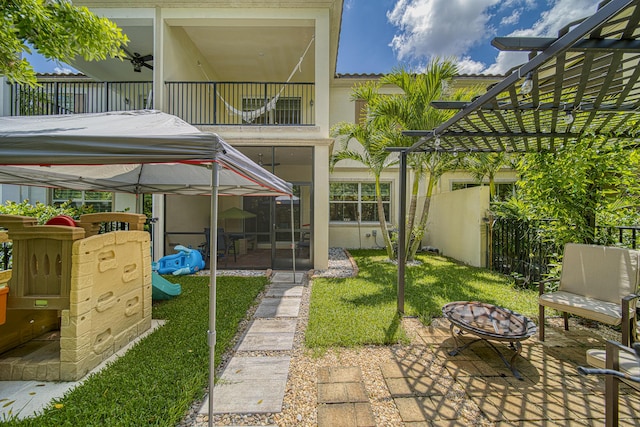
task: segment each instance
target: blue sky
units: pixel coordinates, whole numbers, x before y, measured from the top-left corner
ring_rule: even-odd
[[[502,74],[527,60],[526,53],[501,53],[490,44],[492,38],[498,36],[540,36],[555,37],[564,25],[594,13],[599,0],[344,0],[343,16],[337,67],[337,73],[387,73],[401,64],[419,72],[432,57],[450,57],[458,60],[460,74]],[[75,72],[68,65],[53,62],[36,55],[29,58],[37,72]]]
[[[599,0],[344,0],[343,18],[337,66],[337,73],[387,73],[396,66],[403,65],[419,71],[433,57],[452,57],[458,60],[460,74],[502,74],[514,66],[527,61],[527,53],[501,53],[490,44],[493,37],[500,36],[538,36],[557,37],[559,30],[569,23],[592,14],[596,9]]]

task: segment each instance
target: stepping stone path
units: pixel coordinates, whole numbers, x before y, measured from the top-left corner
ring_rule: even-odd
[[[271,279],[272,283],[257,309],[250,326],[236,348],[236,353],[226,366],[214,388],[213,397],[214,414],[263,413],[276,413],[281,411],[288,375],[290,360],[290,352],[293,348],[294,338],[305,278],[302,273],[295,274],[284,272],[276,272]],[[200,414],[208,414],[208,398],[206,398],[200,410]],[[258,354],[261,352],[269,352],[269,356]]]
[[[362,378],[360,367],[323,367],[318,369],[318,400],[317,419],[318,427],[375,427],[375,421],[369,399]]]

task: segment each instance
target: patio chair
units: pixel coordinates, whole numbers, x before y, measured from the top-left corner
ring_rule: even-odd
[[[217,245],[216,250],[218,260],[223,259],[225,260],[225,266],[227,263],[229,254],[233,254],[234,258],[234,262],[237,261],[237,255],[235,243],[224,230],[224,228],[217,228]],[[205,241],[198,246],[208,268],[210,246],[210,228],[204,228]]]
[[[299,257],[304,249],[307,254],[309,254],[310,248],[310,240],[311,232],[309,231],[301,231],[300,234],[300,239],[297,243],[297,254]]]
[[[228,258],[230,254],[233,254],[235,263],[237,260],[237,253],[235,243],[225,231],[224,228],[217,228],[217,259],[224,259],[225,263],[225,267],[228,263]]]
[[[619,414],[619,387],[621,382],[623,382],[636,390],[640,391],[640,343],[634,344],[633,349],[614,341],[607,341],[605,349],[591,349],[587,350],[587,363],[595,368],[578,367],[578,371],[582,374],[588,375],[590,374],[605,375],[605,427],[611,427],[618,426]]]
[[[568,313],[614,326],[621,325],[623,344],[629,345],[633,338],[630,334],[635,333],[635,310],[640,270],[640,251],[623,248],[570,243],[566,244],[562,264],[562,272],[559,281],[557,291],[545,292],[547,281],[540,282],[539,292],[539,340],[544,341],[545,306],[563,312],[565,330],[568,330]]]

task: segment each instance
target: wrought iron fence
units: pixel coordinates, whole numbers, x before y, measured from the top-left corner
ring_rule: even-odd
[[[549,275],[555,262],[559,261],[564,248],[553,239],[552,226],[555,220],[526,221],[501,218],[495,218],[488,225],[490,238],[488,242],[487,254],[488,260],[487,264],[492,270],[518,278],[527,286],[538,283]],[[640,226],[619,226],[615,227],[597,227],[594,244],[624,247],[637,249],[637,235],[640,230]]]
[[[525,221],[501,218],[491,220],[489,224],[489,246],[487,251],[488,263],[492,270],[509,275],[515,275],[523,279],[526,285],[539,282],[549,271],[549,260],[551,255],[557,252],[558,248],[552,240],[547,238],[546,231],[549,221]]]
[[[314,102],[315,88],[314,83],[269,82],[265,83],[251,82],[165,82],[167,112],[177,116],[194,125],[250,125],[273,126],[303,126],[315,124]]]
[[[638,238],[637,238],[640,231],[640,226],[618,226],[614,227],[596,227],[596,243],[602,245],[617,246],[635,249],[637,249]]]
[[[94,113],[148,109],[153,108],[152,92],[153,82],[121,82],[58,81],[54,82],[40,82],[40,86],[32,87],[25,85],[11,84],[11,116],[18,116]]]

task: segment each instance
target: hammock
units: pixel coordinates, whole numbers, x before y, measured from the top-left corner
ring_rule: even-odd
[[[243,121],[247,123],[251,123],[258,118],[265,114],[265,113],[274,109],[284,87],[267,103],[267,104],[257,109],[253,110],[239,110],[235,108],[231,105],[216,91],[216,93],[225,105],[228,110],[237,116],[241,116]]]
[[[253,110],[239,110],[235,108],[224,99],[216,89],[216,94],[225,105],[227,110],[238,116],[241,116],[243,121],[247,123],[252,123],[252,122],[266,113],[275,109],[278,100],[285,88],[287,83],[292,79],[296,71],[301,71],[301,65],[314,40],[313,36],[308,45],[286,81],[275,96],[260,108]]]

